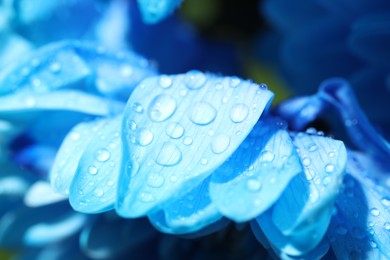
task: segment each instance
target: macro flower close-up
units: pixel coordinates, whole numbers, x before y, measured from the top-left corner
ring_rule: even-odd
[[[0,259],[364,259],[390,259],[390,115],[389,58],[390,6],[386,1],[330,2],[301,0],[295,4],[280,0],[251,0],[246,2],[214,0],[64,0],[58,1],[4,0],[0,5]]]

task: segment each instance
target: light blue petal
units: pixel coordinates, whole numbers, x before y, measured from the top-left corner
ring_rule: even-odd
[[[93,133],[92,138],[83,151],[70,187],[69,200],[73,208],[79,212],[90,213],[95,213],[105,211],[112,209],[117,195],[117,183],[121,165],[122,148],[120,132],[121,131],[122,115],[120,115],[111,119],[107,119],[97,132]]]
[[[234,77],[218,77],[202,73],[198,71],[191,71],[186,74],[150,78],[142,82],[133,93],[127,104],[124,117],[122,137],[124,144],[122,167],[123,171],[119,179],[117,210],[121,216],[132,217],[143,216],[157,208],[159,204],[166,202],[172,198],[180,197],[197,186],[205,179],[233,153],[249,133],[264,110],[269,104],[274,94],[265,88],[248,81],[244,81]],[[157,184],[154,180],[160,180]]]
[[[28,120],[34,113],[53,110],[61,111],[61,110],[77,112],[98,116],[104,116],[111,115],[123,110],[124,104],[121,102],[75,90],[60,90],[53,92],[36,93],[28,90],[24,90],[10,95],[0,96],[0,117],[10,117],[11,119]]]
[[[55,192],[47,181],[37,181],[32,185],[26,193],[24,197],[24,204],[29,207],[39,207],[47,205],[54,204],[61,201],[67,200],[67,198],[63,195]]]
[[[271,243],[280,251],[288,255],[297,256],[305,254],[312,250],[319,244],[323,237],[329,224],[335,200],[341,185],[346,163],[347,157],[345,146],[342,142],[321,136],[310,135],[299,133],[294,138],[294,143],[300,156],[304,171],[292,180],[282,195],[269,212],[258,217],[257,220]]]
[[[139,5],[140,11],[141,11],[144,22],[150,24],[156,23],[162,20],[168,16],[180,5],[183,0],[137,0]]]
[[[80,230],[85,223],[86,219],[86,215],[74,212],[69,206],[68,201],[64,201],[45,206],[32,208],[26,207],[21,207],[16,210],[8,212],[4,215],[0,217],[0,243],[5,247],[36,246],[40,246],[59,241],[76,233]]]
[[[155,219],[154,215],[161,216],[165,218],[163,222],[168,228],[164,229],[164,230],[174,234],[183,234],[196,232],[221,219],[222,215],[218,211],[215,206],[211,201],[208,189],[209,189],[210,177],[209,177],[198,186],[183,196],[175,200],[172,200],[162,207],[162,209],[156,213],[149,215],[149,217],[152,221]]]
[[[88,224],[83,230],[80,236],[80,246],[84,253],[93,259],[120,259],[121,257],[125,257],[124,254],[132,250],[137,250],[143,244],[148,244],[148,241],[158,234],[158,233],[145,218],[130,220],[121,218],[110,212],[107,213],[98,215],[96,218],[90,220]]]
[[[51,184],[56,191],[67,196],[69,193],[69,188],[74,177],[81,157],[84,151],[100,129],[108,122],[102,119],[89,122],[81,123],[74,127],[65,138],[57,154],[50,173],[50,180]]]
[[[229,159],[213,173],[210,185],[210,194],[213,202],[221,213],[225,216],[239,222],[247,221],[256,217],[269,208],[279,197],[291,179],[302,171],[299,157],[288,133],[285,129],[284,122],[276,119],[267,119],[261,121],[257,124],[249,135]]]
[[[352,152],[349,153],[347,170],[348,174],[345,176],[343,188],[336,202],[337,207],[337,211],[332,220],[328,232],[328,236],[335,254],[339,259],[348,258],[375,259],[386,259],[390,258],[389,248],[390,240],[390,193],[388,187],[381,186],[372,176],[381,175],[377,173],[373,174],[373,171],[377,170],[376,162],[371,160],[364,155]]]

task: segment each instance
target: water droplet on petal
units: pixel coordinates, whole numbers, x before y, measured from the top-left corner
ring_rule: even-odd
[[[166,131],[167,135],[174,139],[176,139],[182,137],[184,133],[184,129],[179,123],[175,122],[171,123],[167,126]]]
[[[121,76],[125,78],[127,78],[131,76],[133,72],[133,70],[131,66],[125,65],[124,67],[123,65],[120,71]]]
[[[143,113],[144,109],[142,105],[140,103],[136,102],[132,104],[132,109],[136,112],[140,114]]]
[[[389,222],[385,222],[384,224],[384,228],[388,231],[390,231],[390,223]]]
[[[389,207],[390,207],[390,197],[383,197],[381,200],[381,202],[384,206]]]
[[[309,151],[312,152],[313,152],[317,150],[317,147],[314,143],[309,145],[305,148]]]
[[[98,171],[98,169],[94,166],[89,166],[88,168],[88,172],[92,175],[96,175]]]
[[[307,157],[305,157],[302,161],[303,165],[305,166],[309,166],[311,163],[311,159]]]
[[[230,111],[230,117],[233,122],[238,123],[239,123],[245,120],[247,117],[249,113],[249,109],[247,105],[243,104],[237,104],[233,106]]]
[[[188,137],[186,137],[183,139],[183,143],[188,146],[189,145],[191,145],[193,141],[192,138]]]
[[[140,201],[148,203],[146,202],[153,202],[155,199],[154,195],[148,192],[143,192],[138,196],[140,197],[138,197]]]
[[[255,192],[259,191],[261,189],[262,185],[262,183],[257,179],[252,178],[247,181],[247,187],[250,191]]]
[[[235,88],[241,83],[241,80],[237,77],[231,77],[230,80],[230,87]]]
[[[164,183],[164,178],[159,174],[154,173],[156,174],[151,174],[148,176],[147,183],[150,187],[157,188],[161,187]]]
[[[154,136],[152,132],[151,131],[147,129],[144,129],[140,131],[139,130],[137,140],[138,144],[142,146],[146,146],[150,144],[153,140]]]
[[[168,88],[172,85],[172,81],[171,77],[170,77],[166,75],[162,75],[161,77],[160,75],[159,81],[159,85],[163,88]]]
[[[101,189],[96,189],[94,192],[94,193],[96,197],[100,197],[104,195],[104,191]]]
[[[202,165],[206,165],[208,162],[209,161],[205,158],[202,158],[200,162]]]
[[[180,150],[176,145],[170,142],[165,142],[161,148],[157,156],[156,161],[159,165],[164,166],[173,166],[177,164],[181,161],[182,155],[181,151]]]
[[[97,149],[96,155],[96,159],[101,162],[103,162],[107,161],[110,157],[110,153],[107,149],[103,148],[102,148],[98,150]]]
[[[325,172],[328,173],[332,173],[335,169],[334,165],[332,164],[327,164],[325,167]]]
[[[268,150],[267,150],[260,152],[260,156],[259,158],[260,162],[271,162],[273,161],[275,157],[274,153]]]
[[[330,152],[329,154],[328,152],[328,156],[331,158],[332,158],[336,155],[335,154],[334,152]]]
[[[380,211],[376,208],[372,208],[370,211],[370,214],[373,216],[379,216],[380,215]]]
[[[217,113],[216,109],[210,104],[206,102],[199,102],[194,105],[190,113],[190,120],[194,123],[200,125],[207,125],[214,121],[216,117]]]
[[[207,79],[204,73],[201,72],[196,70],[192,70],[192,71],[187,72],[186,76],[185,81],[187,88],[192,89],[199,89],[203,87],[206,82]]]
[[[216,90],[222,90],[223,88],[223,84],[221,83],[216,83],[215,86]]]
[[[212,152],[216,154],[220,154],[224,152],[228,147],[230,143],[230,137],[224,134],[221,134],[212,139],[211,144],[211,148]]]
[[[166,120],[170,117],[172,116],[176,109],[176,102],[174,98],[168,95],[166,95],[162,94],[154,98],[150,104],[148,108],[148,114],[151,120],[157,122],[161,122]]]

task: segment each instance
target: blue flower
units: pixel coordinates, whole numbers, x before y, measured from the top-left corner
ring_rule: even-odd
[[[284,73],[288,83],[301,94],[305,94],[309,91],[314,91],[320,82],[330,77],[343,77],[349,80],[364,110],[372,121],[380,124],[388,133],[389,125],[389,116],[383,112],[383,107],[387,106],[390,98],[389,85],[389,64],[390,54],[389,50],[390,38],[388,28],[390,20],[390,5],[388,1],[378,0],[373,1],[361,0],[353,3],[334,1],[307,1],[303,0],[293,4],[288,1],[278,0],[267,0],[262,6],[263,13],[267,19],[280,36],[281,40],[278,51],[278,57],[274,57]]]

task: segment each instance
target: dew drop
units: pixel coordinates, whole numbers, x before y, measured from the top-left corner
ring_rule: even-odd
[[[302,161],[303,165],[307,167],[308,166],[311,164],[311,159],[307,157],[305,157]]]
[[[114,181],[110,180],[108,181],[107,182],[108,187],[109,186],[113,186],[114,185]]]
[[[313,152],[317,150],[318,149],[316,145],[314,143],[309,145],[305,148],[310,152]]]
[[[330,176],[326,176],[323,180],[323,185],[327,186],[331,181],[331,177]]]
[[[134,122],[136,121],[131,120],[129,123],[129,126],[131,130],[136,130],[137,126],[138,125]]]
[[[163,185],[165,180],[164,179],[160,174],[156,174],[156,173],[154,174],[150,174],[147,179],[147,183],[150,187],[154,188],[158,188],[162,186]]]
[[[153,202],[155,199],[154,195],[149,192],[142,192],[139,196],[139,200],[142,202],[148,203],[149,202]]]
[[[99,149],[98,149],[96,153],[96,159],[101,162],[103,162],[107,161],[110,157],[110,153],[107,149],[103,148]]]
[[[176,103],[175,99],[168,95],[166,95],[162,94],[154,98],[150,104],[148,108],[148,114],[151,120],[157,122],[161,122],[166,120],[171,117],[174,113],[176,109]]]
[[[184,132],[184,128],[178,123],[177,122],[173,122],[168,125],[166,129],[166,134],[172,138],[175,139],[177,139],[183,136]]]
[[[247,105],[243,104],[237,104],[233,106],[230,111],[230,119],[235,123],[239,123],[243,121],[247,118],[249,113],[249,109]]]
[[[101,189],[96,189],[94,192],[95,196],[98,197],[102,197],[104,195],[104,191]]]
[[[335,156],[335,153],[333,152],[329,152],[328,155],[331,159],[332,158]]]
[[[370,214],[373,216],[379,216],[380,215],[380,211],[376,208],[372,208],[370,211]]]
[[[325,167],[325,172],[328,173],[332,173],[335,169],[334,165],[332,164],[327,164]]]
[[[273,161],[275,157],[274,153],[268,150],[265,150],[260,153],[260,157],[259,158],[260,162],[271,162]]]
[[[221,134],[212,139],[211,144],[211,148],[212,152],[216,154],[220,154],[224,152],[228,147],[230,144],[230,137],[224,134]]]
[[[221,83],[216,83],[215,86],[216,90],[222,90],[223,88],[223,84]]]
[[[151,131],[147,129],[144,129],[138,132],[137,140],[138,144],[142,146],[146,146],[150,144],[153,140],[154,136],[152,132]]]
[[[163,88],[167,88],[171,87],[172,83],[172,81],[171,77],[170,77],[166,75],[162,75],[161,77],[160,75],[159,81],[159,85]]]
[[[88,169],[89,174],[94,175],[96,175],[98,171],[98,169],[94,166],[89,166]]]
[[[241,80],[237,77],[231,77],[230,80],[230,87],[235,88],[241,83]]]
[[[192,138],[188,137],[186,137],[183,139],[183,143],[188,146],[189,145],[191,145],[193,141]]]
[[[205,74],[201,72],[196,70],[192,70],[192,71],[187,72],[186,76],[185,81],[187,88],[192,89],[199,89],[203,87],[207,80]]]
[[[209,161],[205,158],[202,158],[200,162],[202,165],[206,165],[208,162]]]
[[[193,107],[189,115],[191,121],[196,124],[201,125],[207,125],[214,121],[216,117],[217,113],[216,109],[210,104],[206,102],[197,102]]]
[[[252,178],[247,181],[247,187],[250,191],[255,192],[259,191],[261,189],[262,185],[262,184],[259,180]]]
[[[178,180],[178,177],[174,175],[173,174],[170,178],[170,180],[173,184],[174,183]]]
[[[142,105],[140,103],[136,102],[132,104],[132,108],[134,112],[135,110],[135,112],[140,114],[143,113],[144,109]]]
[[[389,207],[390,207],[390,197],[383,197],[381,200],[381,202],[384,206]]]
[[[165,142],[162,146],[157,156],[156,161],[159,165],[164,166],[173,166],[177,164],[181,161],[182,157],[182,154],[179,148],[174,144],[170,142]]]
[[[373,248],[377,248],[377,243],[372,240],[370,240],[370,246]]]
[[[384,228],[388,231],[390,231],[390,223],[389,222],[385,222],[384,224]]]

